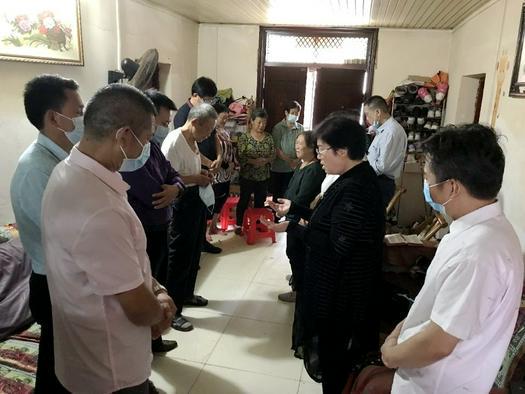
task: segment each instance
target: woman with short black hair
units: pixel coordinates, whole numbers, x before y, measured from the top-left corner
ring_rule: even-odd
[[[322,122],[316,129],[318,157],[327,174],[340,174],[339,178],[330,186],[314,210],[299,206],[288,200],[281,200],[280,204],[269,203],[281,215],[298,215],[309,222],[304,226],[295,221],[286,221],[275,224],[264,219],[263,223],[278,232],[285,232],[302,240],[306,253],[303,290],[300,295],[303,307],[302,320],[305,332],[303,347],[306,368],[311,377],[322,381],[324,393],[341,393],[352,368],[361,362],[367,352],[378,349],[379,324],[377,313],[377,296],[380,285],[384,228],[384,209],[375,172],[364,158],[366,151],[366,131],[356,122],[344,116],[333,116]],[[318,357],[319,366],[313,362]]]

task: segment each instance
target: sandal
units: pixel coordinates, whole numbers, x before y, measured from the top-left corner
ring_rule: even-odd
[[[172,321],[171,325],[174,329],[179,331],[186,332],[193,330],[193,326],[191,322],[181,315],[177,317]]]

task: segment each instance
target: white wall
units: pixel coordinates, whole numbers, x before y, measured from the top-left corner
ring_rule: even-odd
[[[155,5],[136,0],[120,0],[120,11],[121,51],[122,57],[139,58],[147,49],[157,48],[159,52],[159,63],[171,64],[169,77],[165,93],[173,99],[179,107],[191,96],[191,85],[196,78],[198,37],[199,25],[193,21]]]
[[[107,0],[81,0],[81,13],[85,63],[84,67],[37,64],[18,62],[0,61],[0,77],[3,85],[0,91],[0,107],[2,111],[0,118],[0,132],[3,142],[0,152],[0,223],[14,222],[9,195],[10,181],[20,155],[27,146],[36,138],[37,132],[26,119],[23,106],[22,94],[25,83],[35,76],[44,73],[56,73],[76,80],[80,86],[80,92],[85,104],[96,90],[107,83],[107,70],[116,69],[120,58],[117,52],[117,21],[116,2]],[[191,93],[191,84],[196,74],[198,31],[198,25],[182,17],[159,8],[147,5],[137,0],[119,0],[120,5],[122,41],[122,57],[138,57],[149,47],[159,47],[161,61],[172,62],[170,83],[173,96],[177,104],[182,104]]]
[[[502,199],[506,215],[513,224],[520,238],[523,250],[525,253],[525,206],[524,202],[525,190],[525,179],[523,172],[525,165],[525,99],[511,98],[508,94],[515,57],[521,10],[522,0],[499,0],[506,5],[503,18],[503,26],[501,38],[499,45],[500,49],[498,59],[509,56],[510,66],[507,70],[498,115],[495,126],[497,130],[505,136],[502,140],[506,156],[506,168],[502,193]]]
[[[198,71],[199,76],[207,76],[213,79],[217,84],[219,89],[232,88],[235,99],[242,96],[255,98],[257,86],[257,71],[259,40],[259,27],[252,25],[231,25],[201,24],[199,28]]]
[[[525,251],[525,205],[523,201],[525,194],[525,185],[523,173],[525,166],[525,99],[512,98],[508,96],[516,49],[521,10],[523,0],[500,0],[493,3],[485,10],[469,20],[454,31],[452,40],[451,65],[451,90],[449,96],[447,118],[448,122],[454,122],[462,116],[457,110],[458,106],[459,88],[454,81],[460,80],[463,75],[482,73],[487,73],[480,120],[486,123],[491,123],[492,112],[496,101],[500,100],[495,129],[504,136],[501,140],[506,156],[506,167],[501,198],[507,218],[511,221],[521,241],[523,250]],[[505,79],[500,97],[496,97],[496,67],[498,60],[507,57],[510,66],[505,72]]]
[[[451,32],[443,30],[418,30],[396,29],[379,29],[378,44],[373,86],[373,94],[388,96],[392,89],[409,75],[432,76],[439,70],[448,71],[449,67],[449,57],[451,41]]]
[[[463,76],[486,73],[486,77],[480,119],[480,123],[489,123],[492,103],[495,77],[495,70],[505,1],[497,1],[483,11],[460,26],[452,34],[452,42],[450,56],[450,89],[447,101],[446,123],[458,123],[462,121],[462,115],[458,112],[460,96],[461,80]]]

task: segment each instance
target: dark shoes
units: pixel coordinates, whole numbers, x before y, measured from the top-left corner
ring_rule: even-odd
[[[292,303],[296,301],[296,292],[294,291],[290,291],[292,292],[283,293],[278,295],[278,299],[281,301],[289,303]]]
[[[201,296],[197,295],[193,295],[193,296],[185,301],[184,304],[186,306],[203,307],[208,305],[208,300]]]
[[[222,249],[210,243],[209,241],[205,240],[202,246],[201,252],[204,252],[214,254],[218,254],[222,252]]]
[[[176,341],[172,340],[164,340],[161,342],[152,344],[152,352],[155,353],[165,353],[170,351],[178,347],[178,343]]]

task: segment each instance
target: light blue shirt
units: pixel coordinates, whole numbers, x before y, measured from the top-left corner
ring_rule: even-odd
[[[40,132],[37,139],[26,149],[21,156],[11,182],[11,201],[21,241],[27,254],[31,258],[32,268],[35,273],[45,275],[45,261],[41,238],[41,207],[43,195],[49,179],[53,170],[58,163],[66,158],[68,154],[50,139]]]
[[[398,178],[401,174],[403,167],[407,146],[407,136],[405,130],[393,117],[389,117],[378,129],[375,137],[369,148],[367,157],[368,161],[378,176],[384,175],[392,179]]]

